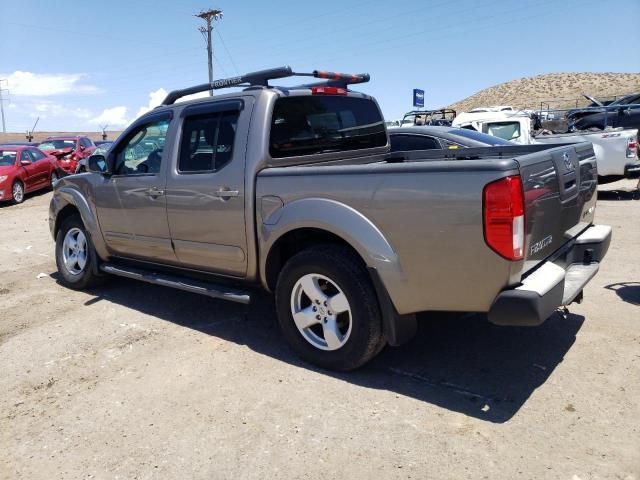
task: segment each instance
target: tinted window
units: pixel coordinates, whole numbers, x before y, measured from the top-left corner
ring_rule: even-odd
[[[90,139],[86,138],[81,138],[80,141],[82,146],[89,148],[93,146],[93,145]]]
[[[21,158],[20,156],[21,161],[29,161],[33,162],[34,160],[34,159],[31,154],[28,150],[23,150],[21,153]]]
[[[270,153],[273,158],[279,158],[338,151],[353,150],[384,146],[387,140],[383,119],[375,103],[368,99],[339,96],[305,96],[281,98],[276,101],[272,119],[270,139]]]
[[[407,151],[420,150],[437,149],[441,148],[440,144],[432,137],[421,135],[390,135],[391,151]]]
[[[211,172],[219,170],[231,161],[233,153],[233,148],[239,112],[223,112],[221,113],[212,113],[187,117],[184,122],[178,170],[181,172]]]
[[[457,129],[447,132],[450,134],[461,137],[484,143],[488,145],[504,145],[513,146],[513,143],[509,142],[509,141],[499,137],[482,133],[475,130],[465,129]]]

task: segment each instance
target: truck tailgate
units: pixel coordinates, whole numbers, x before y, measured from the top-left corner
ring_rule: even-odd
[[[593,149],[590,143],[581,143],[554,148],[545,152],[547,156],[541,157],[540,153],[517,157],[523,184],[525,209],[525,237],[524,266],[521,272],[525,274],[530,271],[577,236],[592,223],[595,209],[597,186],[597,168]]]

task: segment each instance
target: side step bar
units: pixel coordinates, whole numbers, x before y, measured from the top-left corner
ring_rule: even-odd
[[[106,273],[133,279],[143,281],[149,283],[200,294],[215,298],[246,304],[250,304],[250,297],[249,292],[219,284],[215,284],[163,273],[159,273],[128,267],[116,266],[108,263],[100,264],[100,270]]]

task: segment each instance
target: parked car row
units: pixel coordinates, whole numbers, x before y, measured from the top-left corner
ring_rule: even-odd
[[[59,137],[50,137],[38,144],[21,142],[8,143],[0,145],[0,201],[4,202],[9,201],[20,203],[24,201],[25,194],[38,190],[51,187],[61,176],[77,173],[79,162],[84,161],[96,150],[96,145],[88,137],[80,136],[63,136]]]

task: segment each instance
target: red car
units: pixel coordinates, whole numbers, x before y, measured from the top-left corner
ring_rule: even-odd
[[[89,157],[95,151],[96,147],[88,137],[75,136],[65,137],[61,136],[59,137],[50,137],[38,145],[40,149],[49,154],[55,156],[58,160],[58,165],[65,173],[70,174],[76,173],[78,163],[81,159]]]
[[[21,145],[2,145],[0,149],[0,201],[12,201],[19,204],[24,200],[25,194],[40,189],[52,187],[58,178],[58,166],[56,158],[44,153],[39,148]]]

